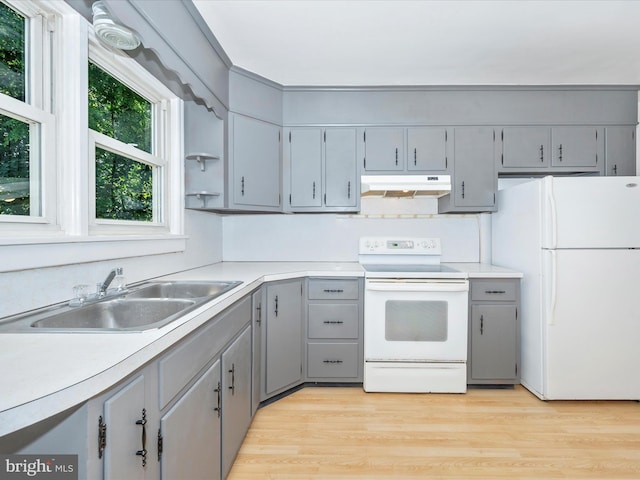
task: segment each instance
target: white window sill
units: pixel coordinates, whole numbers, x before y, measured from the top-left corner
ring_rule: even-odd
[[[133,236],[103,236],[81,237],[61,236],[0,238],[0,272],[4,272],[91,262],[134,257],[181,252],[186,249],[186,241],[188,237],[183,235],[143,235]]]

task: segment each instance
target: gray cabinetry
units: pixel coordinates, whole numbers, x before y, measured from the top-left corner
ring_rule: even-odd
[[[300,383],[302,379],[302,279],[278,283],[269,284],[265,287],[266,309],[263,313],[264,323],[263,364],[262,390],[261,401]]]
[[[326,382],[362,382],[363,354],[363,329],[362,280],[355,278],[337,278],[333,279],[311,278],[307,282],[307,329],[306,356],[307,362],[306,377],[307,381]]]
[[[220,478],[221,420],[221,400],[222,390],[220,364],[219,360],[212,365],[161,419],[160,424],[163,440],[163,448],[168,452],[160,456],[162,478],[168,480],[181,478],[208,479]]]
[[[470,293],[469,342],[467,373],[469,384],[514,384],[519,382],[520,329],[518,316],[519,306],[519,279],[472,279],[470,283]]]
[[[235,113],[229,113],[230,124],[229,133],[230,137],[229,148],[229,154],[232,166],[229,181],[229,208],[244,210],[271,211],[279,211],[281,207],[280,165],[281,135],[280,126]]]
[[[535,170],[549,167],[550,163],[550,158],[551,132],[549,127],[531,127],[525,126],[517,127],[506,127],[501,130],[501,135],[502,149],[500,157],[500,167],[506,171],[513,169],[524,169]]]
[[[260,402],[261,382],[262,349],[263,333],[263,289],[261,288],[252,293],[252,384],[252,416],[257,411]]]
[[[631,126],[613,126],[605,128],[605,153],[606,175],[617,176],[636,176],[636,149],[635,132],[636,128]]]
[[[364,157],[364,170],[368,172],[399,172],[404,170],[404,128],[396,127],[372,127],[364,130],[363,136],[365,148]]]
[[[603,163],[602,140],[603,133],[601,128],[582,126],[568,126],[564,127],[552,127],[552,148],[551,165],[555,167],[561,167],[582,168],[587,167],[596,168]]]
[[[494,150],[495,140],[495,135],[493,127],[455,127],[454,132],[454,170],[451,193],[439,199],[439,213],[492,211],[496,210],[495,194],[497,187],[497,176],[495,170],[495,154]]]
[[[251,383],[252,376],[251,361],[252,340],[251,333],[251,327],[247,326],[237,339],[222,353],[222,477],[226,478],[232,466],[238,451],[249,428],[252,417],[251,404],[252,400]],[[201,478],[184,475],[180,478]]]
[[[445,127],[412,127],[407,129],[407,170],[411,171],[447,172],[448,168],[448,129]]]
[[[288,158],[289,172],[289,208],[293,211],[356,211],[359,203],[359,181],[357,173],[357,161],[356,128],[334,128],[304,127],[290,129],[286,132],[289,144]]]

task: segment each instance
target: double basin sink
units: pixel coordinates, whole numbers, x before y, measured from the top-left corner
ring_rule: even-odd
[[[111,295],[106,298],[90,304],[76,307],[67,306],[57,306],[21,315],[0,324],[0,332],[99,332],[136,332],[160,328],[176,320],[197,307],[227,292],[242,282],[230,281],[157,281],[143,284],[121,294]]]

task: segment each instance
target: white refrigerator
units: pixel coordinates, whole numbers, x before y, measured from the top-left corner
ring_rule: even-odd
[[[492,215],[492,260],[494,264],[518,270],[524,274],[521,286],[521,383],[540,398],[549,400],[590,399],[640,399],[640,177],[544,177],[499,190],[498,211]]]

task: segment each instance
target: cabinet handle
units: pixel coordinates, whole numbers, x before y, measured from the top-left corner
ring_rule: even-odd
[[[146,416],[146,409],[142,408],[142,419],[135,421],[136,425],[142,425],[141,443],[142,441],[142,449],[137,451],[136,455],[142,457],[142,466],[145,467],[147,458],[146,441],[146,425],[147,421]]]
[[[316,197],[316,182],[314,181],[312,185],[312,198],[315,199]]]
[[[398,148],[396,148],[395,151],[395,165],[398,165]]]
[[[481,315],[480,322],[480,334],[483,335],[484,323],[483,315]]]
[[[256,308],[257,315],[256,322],[260,327],[261,323],[261,303],[259,303]]]
[[[466,182],[462,181],[461,186],[461,195],[464,200],[465,197],[465,183]]]
[[[617,165],[614,165],[613,168],[613,175],[617,175]]]
[[[561,143],[559,146],[559,161],[562,162],[563,158],[563,146]]]
[[[217,388],[214,389],[214,391],[217,395],[217,405],[213,410],[217,412],[217,415],[220,419],[221,415],[221,382],[217,382]]]
[[[417,165],[417,148],[414,148],[414,166]]]
[[[98,455],[100,460],[103,456],[106,446],[106,436],[107,428],[106,423],[103,422],[103,417],[99,415],[98,426]]]
[[[323,291],[326,293],[343,293],[344,291],[344,289],[324,289]]]
[[[275,315],[277,318],[278,314],[278,297],[276,294],[275,299]]]
[[[540,146],[540,161],[543,162],[544,160],[544,146],[542,143]]]
[[[351,181],[348,181],[347,190],[347,198],[351,199]],[[325,202],[326,204],[326,201]]]
[[[245,192],[245,178],[246,177],[242,176],[241,181],[241,195],[244,196]]]
[[[231,390],[233,396],[234,394],[235,396],[235,364],[232,363],[232,368],[227,372],[231,374],[231,386],[227,387]]]
[[[485,293],[488,294],[504,294],[507,292],[504,290],[485,290]]]
[[[339,364],[343,363],[343,361],[338,359],[334,360],[323,360],[323,363],[328,364]]]
[[[343,324],[344,322],[345,321],[337,320],[327,320],[322,322],[325,324],[333,324],[331,325]]]
[[[157,455],[158,462],[160,462],[162,458],[163,450],[163,437],[161,431],[161,429],[158,429],[157,442]]]

